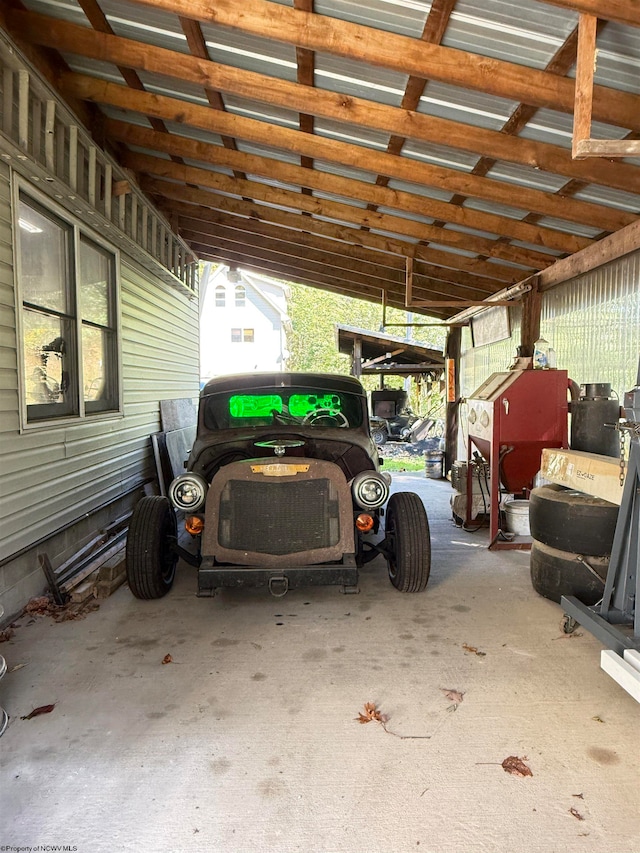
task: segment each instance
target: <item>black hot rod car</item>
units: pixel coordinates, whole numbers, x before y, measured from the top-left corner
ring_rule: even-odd
[[[128,582],[136,598],[159,598],[171,589],[179,556],[198,568],[198,595],[211,595],[220,587],[266,586],[276,595],[303,584],[338,584],[347,588],[356,586],[360,568],[381,553],[386,560],[391,584],[404,593],[424,590],[430,571],[430,536],[427,516],[421,499],[412,492],[389,493],[390,475],[381,473],[378,452],[370,433],[365,392],[357,378],[336,375],[292,373],[259,373],[216,378],[207,383],[200,394],[197,435],[184,472],[171,483],[167,496],[146,496],[137,503],[129,525],[126,557]],[[186,529],[198,541],[196,554],[178,545],[176,512],[183,518]],[[384,537],[376,537],[384,515]]]

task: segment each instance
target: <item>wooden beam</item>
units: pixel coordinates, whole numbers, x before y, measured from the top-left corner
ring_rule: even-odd
[[[519,220],[461,207],[407,192],[390,189],[383,186],[304,168],[271,158],[223,149],[217,146],[175,135],[160,134],[146,128],[115,120],[107,120],[104,127],[111,138],[130,145],[182,156],[205,163],[213,163],[248,173],[345,197],[357,198],[374,204],[438,219],[520,240],[566,253],[572,253],[591,244],[591,240],[566,233],[528,224]]]
[[[286,241],[262,240],[258,239],[247,233],[233,230],[213,231],[195,220],[184,220],[180,218],[179,223],[180,234],[183,238],[199,245],[205,244],[213,248],[225,248],[233,251],[235,243],[238,252],[251,248],[256,257],[263,251],[272,251],[284,256],[292,265],[298,260],[308,260],[341,272],[343,276],[351,279],[355,276],[366,276],[369,280],[362,279],[362,283],[373,284],[383,289],[387,286],[396,286],[403,281],[401,271],[387,268],[380,268],[370,264],[358,264],[334,253],[304,251],[305,248]],[[501,289],[499,285],[492,290],[482,290],[415,274],[415,292],[419,291],[424,295],[476,299],[484,299]]]
[[[575,159],[580,157],[579,148],[580,143],[589,139],[591,135],[593,92],[593,85],[596,57],[596,37],[597,19],[590,15],[581,14],[579,18],[578,45],[576,68],[575,99],[572,148],[572,155]]]
[[[412,257],[406,257],[405,284],[405,303],[408,308],[411,305],[413,297],[414,269],[414,262]]]
[[[577,160],[594,157],[607,157],[620,158],[636,156],[640,151],[640,140],[597,140],[591,138],[594,77],[597,53],[596,46],[596,36],[598,19],[593,15],[581,13],[579,19],[579,34],[576,70],[576,83],[572,151],[573,158]]]
[[[435,166],[346,143],[243,117],[215,111],[179,99],[135,91],[119,85],[76,74],[64,74],[60,82],[61,91],[73,96],[138,112],[224,134],[318,159],[323,159],[360,169],[365,151],[367,165],[371,171],[400,179],[461,193],[465,195],[513,206],[515,196],[519,208],[615,231],[634,220],[633,214],[591,203],[559,198],[553,194]]]
[[[324,15],[306,13],[264,0],[243,0],[241,11],[236,0],[216,0],[214,5],[208,0],[139,0],[156,8],[270,39],[391,69],[401,73],[435,80],[521,102],[571,113],[573,109],[574,82],[536,69],[425,42],[417,39],[367,27]],[[636,98],[618,90],[597,87],[594,93],[594,115],[600,120],[640,131],[640,118]]]
[[[213,260],[238,266],[247,269],[254,269],[271,274],[289,281],[294,281],[323,288],[339,294],[361,299],[380,304],[380,289],[353,285],[342,277],[332,277],[307,265],[291,266],[260,255],[255,257],[250,254],[214,249],[205,245],[198,245],[198,256],[204,260]],[[400,295],[389,289],[387,293],[387,303],[393,307],[404,308],[403,290]],[[435,314],[446,315],[442,310]]]
[[[474,236],[451,229],[438,229],[426,224],[402,217],[368,211],[348,204],[320,199],[269,186],[253,181],[243,181],[218,173],[174,163],[162,159],[140,154],[126,153],[121,158],[124,165],[139,173],[158,176],[243,197],[247,197],[283,207],[302,210],[331,219],[341,220],[423,240],[429,240],[515,263],[542,269],[554,261],[551,257],[542,253]],[[161,189],[156,182],[156,193]]]
[[[499,262],[479,260],[456,252],[421,246],[411,242],[372,233],[353,227],[325,221],[278,209],[268,205],[253,202],[249,203],[229,196],[172,183],[150,179],[143,179],[142,188],[154,197],[158,206],[167,212],[195,207],[198,216],[205,219],[219,212],[237,215],[252,221],[273,223],[283,227],[322,235],[338,240],[404,256],[411,253],[414,258],[455,272],[459,270],[468,273],[511,284],[522,279],[531,269],[523,273]]]
[[[302,246],[309,246],[323,251],[390,267],[401,273],[404,269],[405,262],[401,249],[409,250],[415,248],[410,244],[400,244],[394,254],[390,253],[388,244],[383,251],[374,241],[370,247],[345,242],[341,239],[328,239],[323,226],[318,233],[313,230],[316,220],[306,218],[303,223],[309,230],[304,232],[292,227],[283,227],[283,222],[277,225],[261,220],[173,201],[171,205],[171,212],[177,223],[178,229],[184,225],[194,231],[194,222],[201,229],[208,228],[213,235],[217,226],[235,230],[241,235],[256,234]],[[494,293],[504,287],[504,282],[495,278],[491,279],[478,275],[425,262],[414,256],[416,275],[426,279],[465,288],[469,296]],[[300,214],[291,214],[292,218],[300,219]],[[451,260],[457,256],[450,255]],[[317,223],[322,226],[328,223]]]
[[[546,270],[542,271],[537,278],[540,290],[545,291],[566,281],[570,280],[640,249],[640,219],[636,222],[568,258],[560,260]]]
[[[196,225],[193,229],[186,228],[181,231],[181,236],[190,243],[208,247],[209,251],[224,251],[272,260],[299,269],[301,265],[314,264],[314,269],[353,285],[376,288],[380,290],[401,288],[403,280],[401,275],[393,271],[347,261],[334,254],[303,252],[298,251],[290,244],[256,238],[247,239],[233,232],[231,236],[227,233],[211,233]],[[420,294],[420,299],[427,299],[436,296],[479,299],[486,299],[490,294],[478,296],[468,294],[465,288],[416,276],[415,292]]]
[[[11,31],[14,35],[30,39],[39,44],[118,65],[125,63],[138,70],[161,74],[200,85],[214,85],[221,91],[280,107],[387,132],[395,136],[440,144],[487,157],[530,166],[537,169],[627,191],[640,191],[640,169],[632,165],[620,163],[573,161],[568,151],[564,148],[415,112],[405,97],[401,108],[318,89],[209,61],[203,56],[191,56],[121,37],[95,32],[72,23],[29,12],[11,12],[8,19]]]
[[[475,306],[481,306],[488,307],[513,305],[513,300],[493,300],[489,301],[467,300],[458,300],[417,300],[413,302],[411,307],[434,308],[441,308],[445,307],[458,308],[463,308]]]
[[[636,0],[545,0],[545,2],[573,11],[592,15],[600,19],[614,21],[618,23],[636,27],[640,27],[640,7]]]

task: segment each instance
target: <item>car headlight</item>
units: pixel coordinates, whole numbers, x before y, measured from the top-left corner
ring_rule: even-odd
[[[374,471],[359,473],[354,479],[352,483],[352,494],[355,502],[361,509],[371,509],[379,507],[383,505],[389,496],[389,486],[385,478],[380,474]]]
[[[185,511],[194,512],[201,508],[205,503],[208,485],[205,479],[198,474],[190,473],[186,473],[181,475],[174,479],[169,487],[168,494],[169,499],[177,509]]]

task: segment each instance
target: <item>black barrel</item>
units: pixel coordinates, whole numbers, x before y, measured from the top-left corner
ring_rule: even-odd
[[[611,397],[611,385],[607,383],[588,383],[581,386],[581,395],[579,400],[571,402],[571,449],[620,458],[620,445],[619,432],[604,425],[609,424],[617,424],[620,416],[620,401]]]

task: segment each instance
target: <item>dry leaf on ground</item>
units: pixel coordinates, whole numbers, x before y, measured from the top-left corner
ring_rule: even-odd
[[[462,643],[462,648],[466,651],[474,654],[478,656],[486,656],[486,653],[478,650],[478,648],[470,645],[466,643]]]
[[[8,670],[8,674],[10,674],[17,671],[26,666],[27,666],[27,663],[20,663],[13,666]]]
[[[576,809],[572,807],[572,808],[569,809],[569,813],[575,817],[577,819],[581,821],[584,821],[584,816],[579,813]]]
[[[510,774],[522,777],[529,776],[534,776],[531,770],[524,762],[524,760],[516,756],[508,756],[502,763],[503,769]]]
[[[578,798],[584,800],[584,794],[582,793],[578,793],[580,794],[573,794],[572,796],[576,798]]]
[[[55,703],[48,705],[40,706],[31,711],[28,715],[20,717],[23,720],[29,720],[35,717],[45,714],[51,713],[55,707]]]
[[[162,664],[169,664],[173,662],[172,656],[170,654],[166,654],[162,661]]]
[[[387,721],[387,716],[380,713],[375,703],[371,702],[367,702],[364,706],[364,713],[360,712],[357,718],[355,718],[359,723],[364,724],[373,721],[377,721],[383,723]]]
[[[464,693],[453,689],[440,688],[441,692],[443,692],[446,698],[455,703],[460,704],[463,700]]]
[[[12,628],[8,628],[0,632],[0,643],[8,641],[14,636],[15,632]]]

